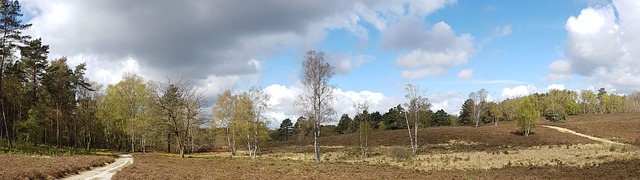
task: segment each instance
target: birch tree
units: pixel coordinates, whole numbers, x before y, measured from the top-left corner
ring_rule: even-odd
[[[486,99],[488,95],[488,91],[487,91],[484,89],[480,89],[479,91],[470,93],[469,98],[473,100],[474,104],[473,108],[473,112],[475,123],[475,127],[477,127],[479,126],[480,118],[482,114],[484,107],[486,103]]]
[[[411,143],[411,147],[413,155],[415,156],[419,147],[418,142],[418,128],[420,117],[419,118],[420,111],[425,111],[430,108],[430,104],[428,100],[425,96],[425,92],[419,91],[419,86],[411,84],[408,84],[404,87],[407,93],[406,97],[408,101],[405,105],[407,111],[405,114],[405,119]],[[411,127],[410,121],[413,121],[413,127]],[[413,133],[411,132],[413,128]]]
[[[308,116],[312,124],[314,139],[314,149],[316,162],[320,162],[320,158],[321,154],[320,149],[320,125],[325,122],[329,121],[329,117],[335,113],[330,103],[334,100],[333,90],[335,88],[329,84],[329,81],[334,74],[332,65],[324,61],[324,52],[307,51],[302,64],[302,76],[303,92],[299,97],[297,103],[300,107],[305,115]]]
[[[257,156],[258,151],[258,147],[261,139],[264,139],[266,133],[265,128],[262,128],[264,123],[266,125],[266,119],[262,113],[268,108],[267,103],[269,99],[269,95],[264,92],[262,88],[253,87],[249,92],[250,97],[252,102],[254,118],[253,127],[254,132],[253,137],[253,159]]]
[[[357,113],[356,117],[358,117],[358,121],[359,125],[358,130],[359,142],[359,146],[361,153],[362,158],[366,158],[368,153],[369,148],[368,147],[368,136],[370,132],[370,118],[369,120],[368,113],[369,105],[368,101],[358,103],[354,103],[354,109],[355,109]]]
[[[235,111],[236,97],[228,90],[218,95],[215,105],[213,107],[214,120],[216,120],[218,124],[224,128],[228,146],[231,150],[233,155],[235,156],[237,151],[236,146],[235,132],[235,128],[231,122],[231,119]]]
[[[539,117],[540,119],[540,114],[536,109],[535,104],[532,99],[534,97],[530,96],[526,96],[528,97],[524,97],[519,100],[518,105],[516,112],[516,117],[517,125],[520,131],[521,132],[522,132],[524,136],[529,136],[531,131],[537,124]]]

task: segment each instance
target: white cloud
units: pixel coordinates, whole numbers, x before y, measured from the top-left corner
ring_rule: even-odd
[[[525,96],[534,93],[538,92],[538,90],[535,86],[531,85],[521,85],[511,88],[505,88],[503,89],[501,97],[504,99],[509,98],[515,98]]]
[[[450,68],[467,64],[468,59],[474,55],[473,38],[470,34],[464,34],[457,36],[448,24],[441,22],[435,24],[429,29],[423,20],[409,17],[405,17],[382,33],[383,47],[390,49],[407,50],[412,50],[407,54],[399,56],[396,60],[396,64],[402,68],[402,77],[409,80],[418,79],[428,76],[438,76],[443,74]]]
[[[565,88],[564,84],[553,84],[549,85],[546,89],[548,90],[546,91],[555,90],[553,89],[558,90],[565,90]]]
[[[334,91],[335,99],[332,105],[336,112],[334,119],[330,124],[334,124],[337,123],[337,119],[343,114],[349,114],[352,118],[356,113],[352,103],[357,103],[367,101],[369,102],[369,111],[372,112],[378,111],[381,113],[385,113],[390,108],[402,103],[402,99],[386,96],[382,93],[369,91],[344,91],[340,89],[335,89]],[[273,84],[265,88],[265,93],[269,95],[270,99],[267,103],[269,108],[265,114],[272,120],[270,127],[277,127],[284,119],[288,118],[294,121],[301,115],[300,110],[295,106],[298,96],[303,92],[300,83],[292,86],[285,86],[277,84]]]
[[[505,24],[507,25],[499,26],[495,27],[494,31],[493,31],[492,35],[496,37],[504,37],[510,35],[512,31],[512,27],[511,24]]]
[[[153,80],[165,77],[170,72],[201,84],[207,84],[210,79],[235,77],[234,83],[253,81],[261,72],[262,61],[286,52],[313,49],[326,38],[330,30],[346,30],[366,43],[369,36],[368,31],[362,24],[369,23],[382,30],[406,16],[421,18],[457,1],[453,0],[422,1],[418,0],[367,1],[342,1],[336,0],[303,2],[291,0],[267,2],[223,1],[155,1],[152,8],[145,2],[122,0],[97,1],[57,0],[53,1],[25,0],[21,2],[28,22],[33,23],[33,27],[24,33],[37,37],[42,37],[45,44],[51,45],[51,54],[68,56],[72,60],[88,63],[87,73],[91,80],[109,84],[120,77],[122,71],[134,71]],[[337,71],[342,74],[373,58],[363,55],[348,55],[336,62]],[[135,60],[135,68],[126,69],[119,65],[128,59]]]
[[[458,74],[458,78],[467,79],[469,79],[473,77],[474,71],[473,69],[465,69],[461,70]]]
[[[429,100],[431,103],[431,109],[432,111],[436,111],[442,109],[449,114],[459,114],[460,108],[462,104],[466,99],[459,93],[455,91],[447,91],[449,92],[444,92],[432,94],[428,95]]]
[[[345,74],[349,72],[353,69],[358,67],[367,62],[375,59],[375,57],[368,55],[355,55],[340,53],[328,53],[325,58],[326,61],[331,64],[334,69],[336,74]]]
[[[564,52],[566,57],[565,61],[555,61],[549,67],[550,75],[544,78],[543,81],[570,81],[573,74],[584,77],[586,83],[601,87],[613,87],[624,92],[629,92],[640,88],[640,60],[640,36],[636,36],[640,33],[640,2],[633,0],[613,0],[613,3],[603,6],[599,5],[583,9],[578,16],[569,17],[565,26],[568,35],[567,44]]]
[[[558,81],[565,82],[569,82],[572,80],[571,65],[569,61],[563,60],[558,60],[549,65],[548,69],[549,69],[550,74],[542,79],[543,82],[549,82],[553,81],[557,82]]]

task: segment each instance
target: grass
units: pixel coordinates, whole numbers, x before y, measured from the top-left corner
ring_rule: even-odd
[[[77,173],[94,167],[101,166],[114,161],[113,156],[78,155],[72,156],[49,156],[35,155],[13,154],[0,154],[0,164],[2,164],[2,168],[0,168],[0,179],[48,179],[61,178],[68,175]]]

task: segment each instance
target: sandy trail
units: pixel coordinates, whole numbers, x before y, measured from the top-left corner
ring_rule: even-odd
[[[591,136],[576,132],[572,130],[560,127],[554,126],[544,125],[540,125],[547,128],[549,128],[554,129],[564,133],[569,133],[583,137],[593,140],[598,141],[603,143],[619,145],[625,145],[625,144],[617,142],[612,141],[607,139],[600,138]]]
[[[133,159],[131,155],[129,154],[123,154],[125,155],[120,155],[120,156],[115,162],[103,167],[98,168],[87,171],[81,172],[80,174],[71,176],[65,178],[63,179],[70,180],[106,180],[111,179],[113,175],[120,170],[125,167],[133,163]]]

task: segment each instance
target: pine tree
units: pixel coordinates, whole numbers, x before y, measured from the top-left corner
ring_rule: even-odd
[[[0,32],[3,36],[0,36],[0,105],[0,111],[2,111],[2,118],[4,127],[5,137],[7,141],[8,148],[13,146],[11,141],[13,137],[11,133],[12,122],[7,116],[8,105],[5,100],[6,96],[3,88],[4,82],[4,72],[7,65],[13,57],[13,53],[15,49],[26,42],[31,37],[22,35],[22,31],[31,27],[31,24],[25,24],[18,18],[24,15],[20,13],[20,5],[18,1],[4,0],[0,0]]]

